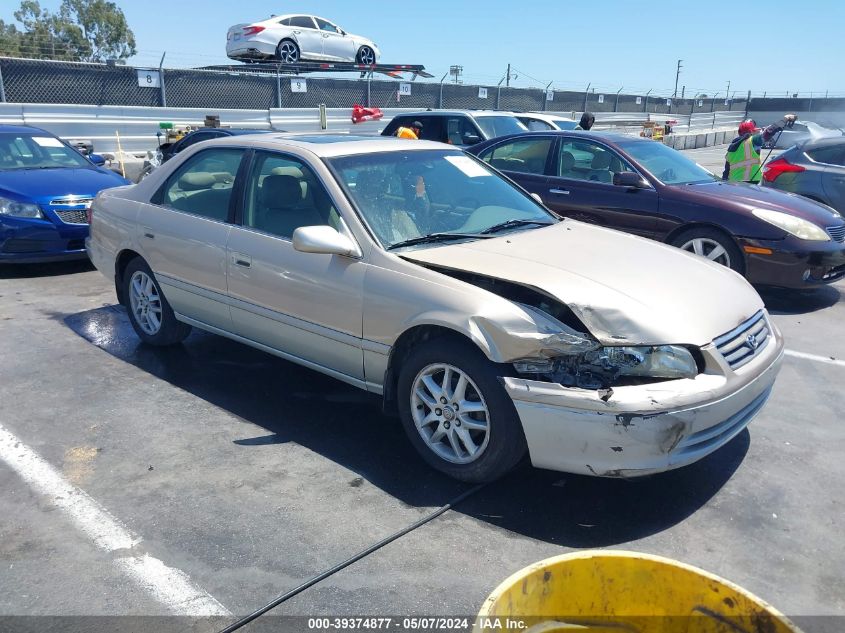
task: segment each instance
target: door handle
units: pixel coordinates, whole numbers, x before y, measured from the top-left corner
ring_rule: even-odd
[[[554,194],[569,195],[570,191],[569,190],[553,188],[549,190],[549,192]]]
[[[251,257],[243,254],[237,253],[232,253],[232,262],[236,265],[245,268],[251,268]]]
[[[154,239],[155,237],[154,233],[153,233],[151,228],[147,227],[143,227],[143,236],[146,238],[150,239]]]

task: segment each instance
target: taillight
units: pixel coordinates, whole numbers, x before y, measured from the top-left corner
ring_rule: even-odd
[[[256,35],[266,29],[262,26],[250,26],[243,28],[243,34],[249,36]]]
[[[799,173],[806,170],[803,166],[793,164],[787,161],[785,158],[781,157],[767,163],[763,168],[763,178],[768,182],[774,182],[778,177],[784,173]]]

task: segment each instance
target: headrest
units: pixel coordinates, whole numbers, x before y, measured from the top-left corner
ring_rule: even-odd
[[[591,168],[597,170],[606,169],[610,166],[612,158],[611,153],[603,151],[595,154],[591,164]]]
[[[211,188],[218,181],[212,173],[208,172],[194,172],[183,174],[179,179],[178,183],[181,190],[186,191],[192,191]]]
[[[272,175],[285,175],[292,176],[298,179],[303,179],[304,175],[302,171],[299,167],[293,166],[284,166],[282,167],[277,167],[272,169],[270,173]]]
[[[574,155],[567,151],[563,151],[560,158],[560,167],[562,172],[566,172],[570,171],[574,168],[575,164],[575,160]]]
[[[272,207],[282,207],[291,206],[302,201],[302,190],[296,177],[289,175],[270,175],[264,178],[262,185],[262,197],[265,206]]]

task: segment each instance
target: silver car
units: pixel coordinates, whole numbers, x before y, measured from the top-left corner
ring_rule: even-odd
[[[377,63],[380,53],[378,46],[370,39],[348,32],[326,19],[312,15],[290,14],[271,17],[257,22],[234,25],[228,29],[226,49],[227,56],[233,59],[244,61],[276,60],[285,63],[294,63],[302,61],[344,61],[370,65]]]
[[[141,341],[154,345],[176,345],[195,327],[234,339],[383,396],[385,410],[397,412],[411,442],[430,465],[463,481],[489,481],[507,472],[527,453],[536,467],[600,476],[636,476],[679,467],[705,457],[741,432],[767,401],[780,365],[784,343],[755,291],[737,273],[693,255],[640,238],[554,216],[527,193],[472,156],[435,142],[347,136],[264,135],[206,141],[189,148],[137,185],[106,190],[93,201],[89,255],[100,271],[115,281],[118,297]]]

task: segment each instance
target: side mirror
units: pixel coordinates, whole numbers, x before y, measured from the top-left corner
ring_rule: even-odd
[[[101,167],[105,165],[106,161],[102,155],[98,154],[91,154],[87,156],[91,162],[96,166]]]
[[[481,142],[483,140],[479,136],[471,133],[463,135],[463,139],[464,143],[468,145],[473,145]]]
[[[357,256],[361,253],[353,241],[330,226],[321,225],[300,227],[295,230],[292,237],[292,241],[294,249],[301,252],[309,253],[352,256]]]
[[[543,201],[540,195],[536,193],[530,193],[531,197],[538,203],[543,206],[545,206]]]
[[[649,188],[649,184],[638,174],[631,172],[621,172],[613,174],[613,185],[635,189],[642,189]]]

